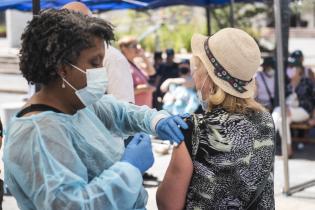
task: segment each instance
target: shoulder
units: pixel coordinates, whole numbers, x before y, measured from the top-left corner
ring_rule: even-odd
[[[117,49],[111,46],[108,48],[107,55],[108,57],[114,59],[127,61],[126,57]]]
[[[311,79],[307,77],[303,77],[303,79],[302,80],[306,83],[311,86],[314,86],[314,84],[312,80],[313,79]]]
[[[222,109],[215,109],[215,110],[204,115],[196,118],[199,130],[205,130],[217,143],[219,139],[224,144],[230,144],[234,147],[241,144],[251,144],[254,138],[259,138],[263,133],[269,136],[273,135],[274,130],[274,126],[272,118],[269,112],[259,112],[233,113],[229,113]]]
[[[39,152],[39,148],[47,147],[43,145],[57,145],[56,142],[63,144],[69,144],[63,138],[62,142],[59,137],[65,137],[69,131],[66,128],[64,120],[61,120],[59,116],[53,116],[59,114],[50,114],[43,113],[35,115],[29,117],[15,118],[13,120],[8,127],[5,144],[5,150],[10,154],[10,158],[18,157],[22,154],[26,155],[30,155],[28,151]]]
[[[164,70],[166,67],[166,63],[161,63],[158,68],[158,70]]]
[[[261,80],[262,74],[262,72],[257,72],[255,75],[255,79],[257,80]]]
[[[15,117],[14,118],[11,122],[8,127],[8,138],[11,139],[18,139],[20,138],[26,140],[31,136],[41,135],[45,133],[45,131],[54,130],[57,132],[57,128],[60,129],[65,129],[65,125],[66,119],[60,115],[65,115],[63,114],[62,114],[42,112],[38,114],[26,117],[23,117],[19,118]]]
[[[251,113],[247,116],[249,121],[252,122],[253,125],[258,128],[262,128],[266,127],[270,129],[271,133],[274,129],[274,126],[273,119],[270,113],[266,111],[262,112],[253,112]]]

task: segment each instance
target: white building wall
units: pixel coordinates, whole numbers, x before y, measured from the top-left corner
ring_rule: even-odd
[[[310,66],[315,67],[315,52],[314,48],[315,44],[315,37],[313,38],[290,38],[289,41],[289,52],[293,52],[295,50],[302,50],[303,53],[305,58],[304,63],[306,66]]]
[[[23,12],[15,10],[6,10],[6,21],[7,33],[8,47],[17,48],[19,47],[21,42],[20,39],[25,27],[26,27],[27,22],[32,19],[32,14],[28,12]]]

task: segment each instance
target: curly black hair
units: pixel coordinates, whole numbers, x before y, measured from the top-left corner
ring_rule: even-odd
[[[20,64],[19,62],[20,69],[23,75],[29,83],[37,83],[45,85],[59,77],[58,76],[56,70],[63,64],[67,62],[76,63],[81,51],[93,46],[92,37],[96,36],[104,39],[108,45],[110,41],[114,39],[113,27],[110,23],[98,18],[90,17],[77,12],[64,9],[62,10],[49,9],[43,11],[29,22],[21,38],[22,42],[20,53]]]

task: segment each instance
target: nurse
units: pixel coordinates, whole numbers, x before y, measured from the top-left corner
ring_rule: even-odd
[[[103,20],[83,15],[77,12],[66,10],[54,10],[50,9],[42,12],[29,23],[22,36],[22,47],[20,53],[20,69],[23,75],[29,83],[41,84],[41,90],[31,97],[22,109],[11,122],[8,128],[4,151],[5,181],[11,192],[15,197],[21,210],[46,210],[65,209],[69,210],[134,209],[144,209],[147,201],[147,194],[142,185],[142,173],[152,166],[154,160],[152,154],[150,138],[146,133],[157,135],[162,139],[170,139],[177,144],[184,138],[178,127],[187,128],[187,124],[179,116],[170,116],[166,113],[117,101],[112,96],[104,96],[107,83],[106,72],[102,67],[102,63],[106,50],[104,46],[104,40],[108,44],[114,37],[111,24]],[[125,150],[122,143],[114,139],[111,133],[125,137],[129,135],[135,135]]]

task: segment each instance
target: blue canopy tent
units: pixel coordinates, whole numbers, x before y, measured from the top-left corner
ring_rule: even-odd
[[[33,9],[33,5],[37,6],[39,5],[41,9],[52,8],[59,8],[66,4],[67,3],[74,1],[72,0],[40,0],[42,1],[36,0],[4,0],[0,1],[0,11],[2,10],[11,9],[15,9],[23,11],[30,11]],[[88,5],[91,10],[98,10],[102,11],[106,10],[127,9],[138,9],[146,7],[148,4],[144,2],[140,1],[132,0],[128,0],[124,1],[120,0],[119,1],[115,0],[81,0],[81,2],[86,3],[84,4]]]
[[[98,10],[105,11],[103,10],[126,9],[139,9],[144,8],[148,9],[176,5],[184,5],[201,6],[216,5],[229,4],[235,2],[253,2],[253,0],[192,0],[132,0],[78,0],[89,6],[91,10]],[[13,0],[0,0],[0,10],[11,9],[15,9],[25,11],[31,11],[33,2],[36,4],[40,4],[40,8],[58,8],[69,2],[74,1],[72,0]]]
[[[233,6],[234,2],[253,2],[253,0],[193,0],[195,1],[187,0],[78,0],[85,4],[93,11],[102,11],[122,9],[152,9],[160,7],[170,6],[175,5],[184,5],[201,6],[206,8],[207,26],[208,34],[211,34],[210,19],[210,5],[218,5],[231,4],[231,10],[230,12],[231,16],[231,26],[234,27]],[[40,9],[53,8],[59,8],[74,0],[2,0],[0,3],[0,10],[11,9],[15,9],[23,11],[29,11],[33,10],[33,14],[37,14]]]

